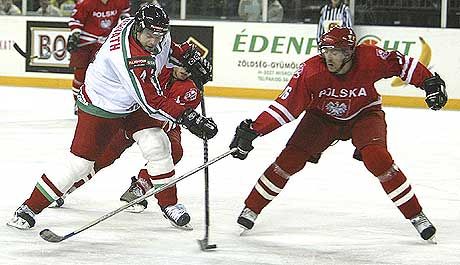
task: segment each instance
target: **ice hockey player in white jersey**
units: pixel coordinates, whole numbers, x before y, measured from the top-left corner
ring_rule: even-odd
[[[165,183],[174,178],[174,166],[171,154],[171,147],[168,137],[162,128],[166,124],[180,124],[198,137],[208,140],[216,135],[217,127],[213,120],[202,116],[192,109],[188,109],[171,98],[165,97],[158,81],[158,76],[162,68],[171,59],[181,60],[189,47],[187,44],[179,45],[172,42],[169,32],[169,17],[161,7],[149,4],[140,8],[134,18],[126,19],[114,28],[88,68],[86,79],[77,100],[79,108],[77,124],[69,155],[61,161],[57,161],[42,174],[30,196],[16,211],[7,225],[21,229],[31,229],[35,224],[35,216],[61,196],[77,181],[94,172],[94,162],[110,142],[113,136],[121,129],[135,132],[131,135],[138,145],[143,156],[147,161],[146,166],[152,184]],[[176,223],[186,212],[182,205],[177,205],[176,209],[170,209],[169,214]],[[140,112],[145,112],[153,119],[157,120],[157,125],[150,120],[136,118]],[[145,183],[145,189],[153,188],[150,183]],[[207,68],[199,67],[205,73]]]

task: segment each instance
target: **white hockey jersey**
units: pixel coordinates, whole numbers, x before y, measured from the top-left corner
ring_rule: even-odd
[[[109,36],[96,55],[95,59],[89,66],[86,73],[85,83],[78,97],[78,105],[81,110],[100,117],[113,118],[124,116],[136,110],[140,107],[152,117],[164,121],[175,121],[184,110],[183,106],[164,96],[158,78],[161,70],[168,62],[170,55],[180,55],[181,51],[177,51],[181,47],[172,43],[170,33],[167,34],[158,46],[159,54],[153,55],[144,50],[131,33],[134,23],[134,19],[124,19],[118,26],[113,29]]]

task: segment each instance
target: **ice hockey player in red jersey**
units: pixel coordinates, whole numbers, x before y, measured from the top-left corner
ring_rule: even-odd
[[[185,106],[166,96],[158,80],[161,69],[171,60],[177,60],[196,67],[205,76],[209,74],[206,59],[187,60],[190,49],[189,44],[179,45],[172,42],[169,30],[169,17],[162,8],[154,5],[145,5],[139,9],[134,18],[125,19],[115,27],[96,55],[95,59],[89,66],[85,82],[78,96],[78,119],[70,151],[67,157],[63,157],[63,161],[57,161],[42,174],[30,196],[15,212],[13,218],[6,224],[19,229],[31,229],[35,224],[35,216],[64,194],[75,182],[94,172],[95,162],[111,142],[113,136],[123,129],[132,133],[132,138],[136,143],[147,162],[145,166],[151,183],[146,181],[144,188],[148,189],[168,182],[175,174],[170,141],[163,128],[164,124],[179,124],[201,139],[212,139],[217,133],[217,126],[212,119],[204,117],[192,109]],[[180,218],[187,212],[177,204],[171,208],[162,210],[169,219],[179,225]],[[150,119],[140,118],[146,112]],[[155,125],[151,119],[157,120]]]
[[[72,34],[68,37],[67,49],[71,54],[69,66],[74,70],[74,78],[72,82],[72,88],[73,94],[75,101],[80,89],[80,86],[84,83],[86,70],[88,66],[95,54],[107,37],[111,31],[117,24],[119,20],[128,17],[130,9],[128,0],[79,0],[76,4],[71,16],[68,24]],[[78,45],[86,45],[79,48]]]
[[[285,89],[274,102],[253,121],[248,119],[241,122],[230,145],[231,149],[237,146],[238,150],[233,156],[243,160],[253,148],[252,141],[259,136],[265,135],[285,124],[292,121],[305,111],[305,114],[284,148],[276,159],[263,173],[246,199],[244,208],[237,220],[238,224],[247,230],[252,229],[254,222],[263,209],[282,191],[290,177],[302,169],[311,156],[322,152],[337,140],[351,140],[365,166],[379,181],[384,190],[399,210],[414,226],[424,240],[431,240],[437,230],[424,214],[408,180],[402,171],[393,160],[387,149],[387,141],[385,115],[381,108],[381,98],[373,84],[383,78],[398,76],[408,83],[425,90],[427,106],[435,111],[441,109],[447,102],[445,84],[438,74],[433,74],[424,66],[415,59],[404,55],[396,51],[387,51],[374,46],[360,45],[356,47],[356,36],[352,29],[337,27],[321,36],[319,46],[321,54],[313,57],[304,62],[294,74]]]

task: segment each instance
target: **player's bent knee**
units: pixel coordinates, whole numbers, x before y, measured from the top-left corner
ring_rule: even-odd
[[[310,156],[301,150],[293,146],[288,145],[280,154],[277,158],[275,162],[276,164],[290,175],[292,175],[296,173],[305,167],[307,161],[310,157]]]
[[[393,160],[386,147],[381,145],[368,145],[363,148],[360,151],[363,161],[366,167],[373,175],[378,177],[391,168],[393,164]]]
[[[138,145],[141,151],[144,158],[148,160],[147,165],[147,170],[150,176],[164,174],[170,172],[174,169],[174,165],[173,160],[171,154],[171,145],[169,139],[164,131],[160,128],[149,128],[134,133],[133,138]]]

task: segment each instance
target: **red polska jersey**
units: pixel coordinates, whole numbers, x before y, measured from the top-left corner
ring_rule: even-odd
[[[407,83],[420,87],[425,79],[432,76],[431,72],[416,59],[404,55],[397,51],[387,51],[375,46],[359,45],[356,49],[353,59],[353,65],[349,72],[343,75],[337,75],[329,72],[320,55],[315,56],[302,63],[299,68],[294,74],[284,90],[267,109],[260,114],[253,124],[253,128],[260,134],[266,134],[283,125],[295,119],[304,111],[313,111],[330,119],[340,121],[346,121],[352,119],[365,110],[371,108],[381,108],[381,98],[373,83],[383,78],[398,76]]]
[[[119,21],[120,16],[129,16],[130,9],[128,0],[110,0],[105,4],[100,0],[79,0],[76,4],[75,8],[72,13],[70,20],[68,24],[72,32],[73,30],[81,30],[80,41],[81,43],[98,40],[99,43],[102,43]]]

